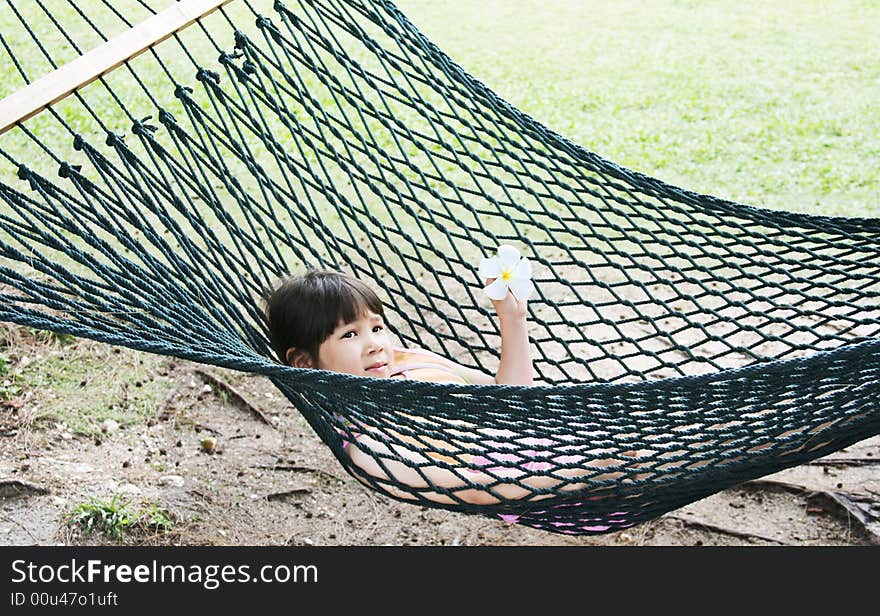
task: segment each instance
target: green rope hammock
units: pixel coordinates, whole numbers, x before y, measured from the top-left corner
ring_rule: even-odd
[[[349,472],[375,489],[405,501],[509,519],[552,532],[579,534],[615,532],[744,481],[805,462],[880,433],[880,221],[769,211],[688,192],[615,165],[568,141],[503,101],[453,62],[386,0],[307,0],[273,3],[233,2],[5,133],[0,143],[5,175],[0,180],[0,320],[268,376],[282,390]],[[336,268],[375,282],[399,341],[433,350],[475,368],[498,360],[499,335],[474,264],[504,242],[517,245],[534,262],[537,294],[529,303],[538,387],[474,386],[366,378],[282,366],[272,360],[258,298],[281,275],[317,266]],[[110,0],[90,2],[89,14],[73,0],[63,10],[38,16],[19,15],[21,31],[0,33],[0,42],[25,83],[68,61],[64,48],[79,54],[152,14],[146,3],[122,15]],[[422,462],[360,446],[386,473],[372,474],[352,463],[342,443],[355,437],[353,425],[390,445],[434,451]],[[428,464],[460,473],[463,486],[433,486],[422,469]],[[391,465],[402,463],[426,479],[423,485],[395,481]],[[474,487],[498,498],[480,505],[464,502],[461,487]],[[498,481],[469,485],[469,471],[480,470]],[[503,483],[522,487],[522,499],[499,496]],[[541,478],[559,481],[554,487],[534,487]],[[491,462],[474,469],[476,456]]]

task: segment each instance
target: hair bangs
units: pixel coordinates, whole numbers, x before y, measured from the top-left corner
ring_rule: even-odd
[[[363,282],[349,275],[327,270],[311,270],[302,276],[287,279],[277,288],[267,295],[266,315],[270,331],[270,340],[281,361],[287,364],[286,353],[291,348],[303,350],[316,360],[320,345],[342,324],[348,324],[372,312],[384,318],[384,306],[373,290]]]

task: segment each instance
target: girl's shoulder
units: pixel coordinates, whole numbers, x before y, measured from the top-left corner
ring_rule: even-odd
[[[422,348],[413,348],[393,347],[394,357],[394,366],[392,376],[421,380],[445,382],[458,382],[467,384],[471,382],[461,371],[457,364],[442,356]]]
[[[394,356],[395,360],[399,360],[403,362],[415,361],[420,363],[424,362],[437,363],[450,366],[456,365],[446,358],[440,355],[425,349],[417,347],[408,348],[400,347],[393,347]]]

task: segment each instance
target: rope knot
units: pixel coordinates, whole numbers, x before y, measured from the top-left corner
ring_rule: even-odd
[[[248,46],[249,42],[248,36],[239,30],[234,31],[235,49],[242,49]]]
[[[73,172],[79,173],[82,169],[82,165],[71,165],[66,162],[62,162],[60,166],[59,165],[58,175],[63,178],[70,178]]]
[[[119,135],[109,131],[105,140],[105,144],[109,147],[116,147],[122,145],[124,142],[124,135]]]
[[[146,136],[157,131],[159,127],[146,123],[153,118],[151,115],[134,122],[132,126],[132,131],[135,135],[142,136]]]
[[[73,146],[75,150],[80,151],[82,150],[85,144],[85,140],[83,138],[80,134],[75,134],[73,142]]]
[[[159,122],[166,126],[176,123],[176,120],[172,114],[163,109],[158,112],[158,118]]]
[[[220,75],[213,71],[203,68],[199,68],[197,72],[196,77],[199,81],[204,82],[210,81],[218,85],[220,81]]]
[[[256,21],[256,24],[258,28],[269,31],[269,32],[273,39],[276,43],[280,43],[282,39],[279,31],[272,22],[271,20],[263,16],[259,16]]]
[[[247,75],[254,75],[257,71],[256,66],[251,60],[246,60],[242,65],[242,71]]]
[[[35,180],[33,176],[33,172],[24,164],[19,164],[17,175],[19,179],[29,181],[32,190],[36,190],[36,184]]]
[[[256,26],[261,29],[267,29],[274,28],[272,23],[270,19],[264,16],[260,15],[255,21]]]
[[[181,99],[189,98],[189,94],[193,93],[193,88],[188,86],[178,85],[175,89],[174,94],[176,98]]]
[[[226,65],[232,65],[234,60],[243,56],[242,52],[238,51],[230,53],[224,51],[219,55],[218,60],[221,64]]]

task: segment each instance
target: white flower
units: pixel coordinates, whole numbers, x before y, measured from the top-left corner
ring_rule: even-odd
[[[494,278],[495,280],[484,288],[485,295],[494,300],[501,300],[505,298],[509,289],[518,300],[525,302],[534,290],[534,285],[531,280],[532,268],[530,261],[524,257],[520,258],[520,253],[515,247],[508,245],[500,245],[496,256],[482,259],[479,266],[479,273],[481,277],[488,279]]]

